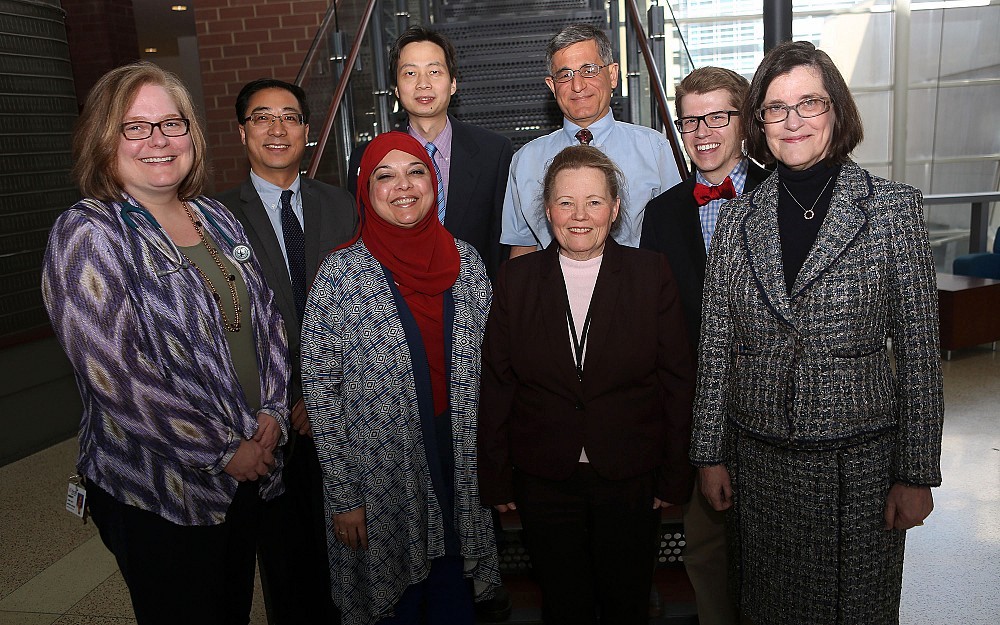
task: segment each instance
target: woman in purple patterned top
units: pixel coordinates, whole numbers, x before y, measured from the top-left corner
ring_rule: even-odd
[[[85,480],[91,513],[106,545],[114,554],[129,588],[138,623],[247,623],[253,594],[256,519],[259,502],[281,494],[279,445],[286,441],[288,360],[284,326],[240,225],[221,204],[200,195],[205,178],[205,141],[187,91],[176,77],[146,62],[113,69],[92,88],[73,135],[74,175],[85,198],[60,216],[51,232],[43,266],[43,294],[55,332],[72,363],[83,400],[78,471]]]

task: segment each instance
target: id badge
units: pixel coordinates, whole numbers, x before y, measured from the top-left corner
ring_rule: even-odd
[[[79,475],[72,475],[69,480],[65,504],[66,510],[80,518],[86,523],[87,510],[86,489],[82,483]]]

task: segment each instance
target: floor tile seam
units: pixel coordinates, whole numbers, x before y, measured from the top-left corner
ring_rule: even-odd
[[[14,597],[21,591],[31,592],[35,590],[30,586],[41,578],[44,582],[45,575],[54,575],[54,569],[62,564],[68,559],[73,557],[79,551],[95,540],[101,543],[103,549],[103,544],[99,535],[95,535],[75,547],[63,556],[35,574],[12,590],[0,598],[0,612],[14,612],[63,615],[101,585],[105,583],[119,570],[117,565],[103,577],[96,576],[89,580],[90,589],[81,594],[61,612],[43,611],[27,611],[22,609],[12,610],[3,607],[6,601],[18,601],[22,597]],[[94,566],[86,572],[91,576],[94,572]]]

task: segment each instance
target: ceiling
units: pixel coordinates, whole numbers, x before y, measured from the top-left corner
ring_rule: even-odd
[[[133,8],[140,53],[143,58],[170,57],[179,55],[177,41],[179,37],[196,36],[196,29],[194,15],[194,0],[133,0]],[[171,11],[171,5],[183,4],[189,7],[187,11]],[[154,54],[143,52],[148,47],[156,47],[158,51]]]

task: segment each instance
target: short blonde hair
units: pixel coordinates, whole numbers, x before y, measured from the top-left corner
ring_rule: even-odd
[[[117,156],[119,144],[122,139],[121,128],[125,115],[143,86],[154,85],[164,88],[174,101],[181,116],[189,120],[189,130],[193,151],[193,164],[191,170],[181,183],[177,193],[179,198],[188,199],[202,194],[207,177],[206,152],[206,140],[197,118],[190,94],[177,76],[149,62],[138,62],[113,69],[103,76],[90,90],[74,131],[72,143],[73,166],[72,174],[83,196],[105,201],[119,201],[124,193],[124,185],[117,170]]]
[[[609,233],[613,236],[619,232],[625,219],[625,178],[623,173],[612,160],[599,149],[588,145],[573,145],[565,148],[554,157],[547,167],[543,180],[542,195],[542,207],[543,211],[553,199],[555,191],[555,180],[558,174],[567,170],[576,170],[590,168],[597,170],[603,175],[612,200],[621,199],[618,215],[612,224]]]

